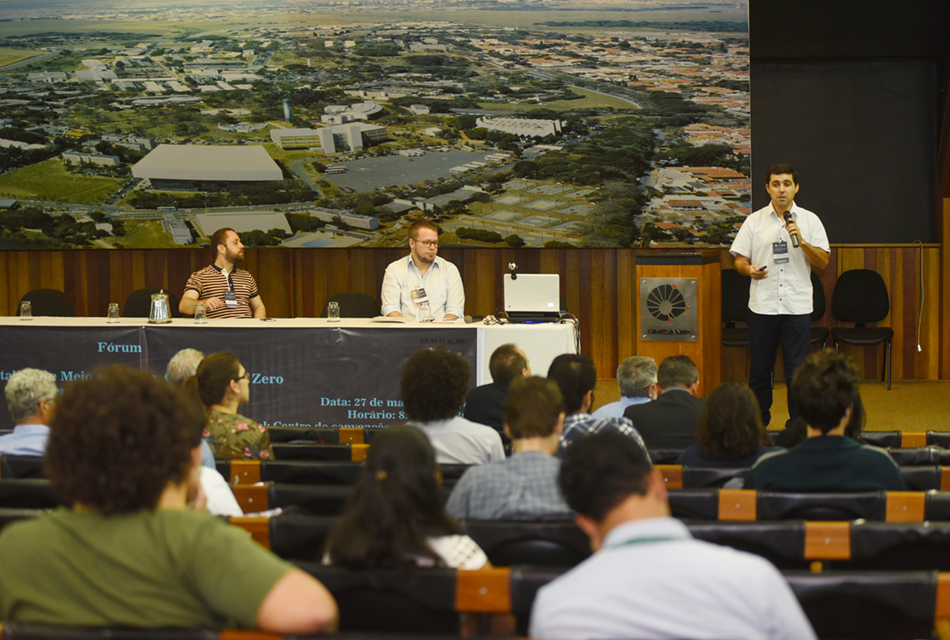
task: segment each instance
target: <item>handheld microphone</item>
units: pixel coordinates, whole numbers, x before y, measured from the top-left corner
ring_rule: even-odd
[[[792,245],[795,249],[799,247],[799,241],[798,236],[794,234],[790,234],[791,238]],[[789,211],[784,212],[784,219],[787,223],[792,221],[792,217]]]
[[[508,264],[508,268],[511,273],[511,277],[512,281],[517,279],[517,275],[518,269],[517,264],[513,262],[512,262]]]

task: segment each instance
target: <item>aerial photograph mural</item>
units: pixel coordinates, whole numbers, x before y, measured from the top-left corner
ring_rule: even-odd
[[[727,245],[750,210],[750,112],[748,0],[217,0],[160,2],[148,0],[0,0],[0,249],[185,247],[205,244],[214,229],[232,227],[249,247],[391,247],[405,244],[405,227],[421,217],[441,227],[443,244],[491,247],[675,247]]]

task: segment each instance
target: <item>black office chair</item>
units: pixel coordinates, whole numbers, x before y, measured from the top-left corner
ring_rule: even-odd
[[[327,318],[327,309],[329,302],[335,301],[340,305],[340,318],[372,318],[380,315],[380,305],[374,297],[368,294],[361,292],[351,292],[338,293],[330,297],[324,307],[320,317]]]
[[[737,322],[746,323],[748,316],[749,292],[751,278],[743,275],[734,269],[724,269],[721,273],[722,322],[726,325],[722,328],[721,340],[722,344],[728,346],[749,346],[749,331],[747,327],[736,327]]]
[[[19,303],[26,301],[31,303],[31,312],[33,316],[43,316],[74,317],[75,314],[73,306],[67,295],[62,291],[54,289],[34,289],[24,294]],[[19,316],[20,314],[18,305],[17,315]]]
[[[162,292],[168,295],[169,307],[172,317],[178,318],[182,317],[179,311],[179,301],[177,295],[167,290],[156,288],[144,288],[133,291],[126,299],[122,311],[122,316],[127,317],[148,318],[151,310],[151,295]]]
[[[813,270],[811,273],[811,280],[813,292],[813,310],[811,317],[812,322],[820,321],[824,316],[826,312],[826,304],[823,283]],[[811,327],[811,336],[810,341],[812,345],[820,344],[822,349],[824,349],[831,332],[827,327],[817,326]]]
[[[834,327],[831,332],[837,351],[841,342],[863,346],[884,343],[885,349],[882,379],[886,378],[887,390],[891,390],[891,354],[894,332],[892,328],[884,326],[869,327],[865,324],[879,322],[889,315],[889,295],[883,279],[879,273],[866,269],[856,269],[842,273],[838,278],[832,300],[832,310],[835,317],[841,322],[854,323],[855,327]]]

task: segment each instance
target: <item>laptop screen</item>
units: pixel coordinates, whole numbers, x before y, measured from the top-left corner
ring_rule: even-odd
[[[510,274],[504,274],[504,308],[506,312],[521,312],[558,313],[560,309],[559,284],[559,274],[519,274],[515,280]]]

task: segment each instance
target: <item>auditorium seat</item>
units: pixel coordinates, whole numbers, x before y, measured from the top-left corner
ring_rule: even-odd
[[[260,481],[295,484],[334,485],[354,485],[363,473],[363,463],[328,461],[302,460],[273,460],[260,462]]]
[[[899,570],[927,570],[950,571],[950,522],[897,523],[857,521],[851,523],[851,559],[843,565],[851,569],[892,571]]]
[[[648,453],[653,464],[656,465],[668,465],[677,464],[677,461],[685,449],[650,449]]]
[[[336,516],[316,516],[291,513],[286,513],[270,519],[269,524],[269,547],[275,554],[287,560],[320,562],[323,557],[325,544],[328,537],[338,519]]]
[[[824,521],[846,521],[861,518],[871,520],[884,521],[886,514],[886,492],[882,491],[835,493],[799,493],[758,491],[756,499],[757,520],[783,520],[798,519]]]
[[[936,614],[937,590],[937,573],[926,571],[864,572],[829,572],[817,573],[789,571],[783,573],[819,637],[847,640],[933,638]]]
[[[889,448],[887,451],[894,461],[901,467],[906,466],[945,465],[950,467],[950,451],[942,447],[933,445],[928,445],[915,448]]]
[[[267,428],[272,443],[293,443],[291,442],[322,444],[362,444],[366,442],[363,428],[353,427],[343,427],[339,428],[325,427],[318,428],[308,427],[272,427]]]
[[[272,443],[275,460],[333,460],[361,462],[365,457],[369,445],[361,444],[329,444],[307,443],[300,444],[296,443]]]
[[[862,431],[861,436],[865,443],[882,448],[901,448],[903,445],[902,436],[902,432],[898,430],[890,430],[888,431]]]
[[[749,552],[767,559],[780,569],[806,569],[810,563],[805,557],[806,522],[801,520],[771,522],[701,522],[689,521],[685,523],[693,536],[698,539]]]
[[[4,455],[0,457],[0,478],[7,479],[12,479],[45,478],[45,458],[38,456]]]
[[[23,509],[52,509],[63,505],[61,498],[47,479],[0,479],[0,507]]]
[[[686,520],[718,520],[720,512],[720,493],[718,489],[683,489],[668,492],[668,496],[671,512],[674,517]]]
[[[299,485],[280,483],[275,483],[268,486],[268,509],[297,507],[311,514],[324,516],[341,514],[347,499],[352,492],[352,486]]]
[[[572,520],[547,522],[539,521],[465,520],[460,523],[463,532],[471,537],[485,552],[493,566],[508,566],[518,564],[571,567],[588,557],[591,553],[589,539]]]
[[[68,627],[11,623],[3,623],[2,628],[2,640],[219,640],[220,632],[209,629],[174,628],[152,629],[137,629],[125,627]],[[251,636],[247,636],[245,640],[256,640]],[[264,635],[260,634],[260,639],[264,640]]]
[[[456,571],[449,569],[429,569],[416,571],[394,570],[350,570],[338,567],[324,566],[317,562],[299,562],[298,566],[321,582],[333,595],[337,602],[340,616],[339,632],[433,633],[459,634],[460,620],[456,607]]]
[[[682,487],[687,489],[694,488],[722,487],[731,480],[743,477],[749,468],[737,467],[715,467],[685,466],[682,469]]]
[[[950,473],[946,473],[941,466],[901,466],[900,470],[909,491],[925,491],[936,490],[941,491],[950,489]],[[950,472],[950,467],[946,470]]]
[[[333,428],[311,428],[289,427],[266,427],[272,444],[285,443],[340,444],[340,430]]]

